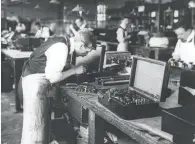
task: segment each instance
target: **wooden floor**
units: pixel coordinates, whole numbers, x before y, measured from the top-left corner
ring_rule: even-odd
[[[21,113],[15,113],[14,93],[13,91],[12,92],[6,93],[1,93],[1,144],[20,144],[22,129],[23,114]],[[64,136],[64,139],[67,139],[71,137],[69,132],[74,130],[70,130],[70,126],[66,125],[68,124],[61,126],[63,125],[58,126],[58,124],[61,122],[53,121],[54,126],[59,129],[55,129],[55,132],[60,134],[59,127],[63,127],[63,129],[67,131],[63,132]],[[58,141],[59,143],[60,144],[71,144],[64,140],[62,138]],[[57,137],[61,137],[63,136],[59,136]]]
[[[9,92],[11,93],[1,93],[1,143],[4,144],[20,144],[20,141],[22,129],[22,113],[15,113],[14,95],[14,92]]]
[[[22,129],[23,114],[21,113],[15,113],[14,93],[13,91],[12,91],[8,93],[1,93],[1,144],[20,144]],[[53,121],[53,123],[52,123],[55,130],[55,134],[56,132],[58,136],[57,137],[62,137],[58,140],[59,144],[72,144],[67,142],[68,140],[69,142],[72,136],[70,131],[74,132],[73,131],[70,126],[63,122],[59,120],[57,121]],[[122,137],[118,140],[118,144],[138,144],[134,141],[127,137]],[[62,130],[62,126],[64,131],[60,131],[61,128]],[[84,144],[82,143],[77,143],[80,144]],[[64,138],[61,138],[63,137],[64,135]]]

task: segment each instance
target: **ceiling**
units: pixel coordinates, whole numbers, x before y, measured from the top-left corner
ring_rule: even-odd
[[[37,18],[57,18],[57,15],[59,10],[59,6],[61,6],[61,4],[58,5],[50,3],[50,0],[14,0],[17,1],[21,1],[19,2],[11,2],[11,0],[0,0],[8,3],[6,4],[8,5],[2,4],[2,9],[6,9],[6,15],[19,15],[24,17]],[[79,4],[84,7],[85,10],[90,12],[91,15],[95,14],[96,10],[96,5],[100,3],[106,4],[109,9],[115,8],[119,8],[123,7],[126,9],[131,9],[136,3],[137,5],[145,1],[148,3],[158,3],[159,0],[59,0],[62,4],[64,2],[65,7],[66,5],[66,12],[68,12],[70,13],[73,8],[78,4]],[[162,3],[166,3],[171,1],[173,0],[161,0]],[[174,1],[186,2],[189,0],[175,0]],[[37,5],[38,3],[40,7],[39,9],[35,9],[35,8]],[[126,5],[123,4],[126,2]],[[28,1],[28,3],[26,2],[24,1]],[[20,2],[22,1],[23,3]],[[127,4],[128,2],[128,6]]]

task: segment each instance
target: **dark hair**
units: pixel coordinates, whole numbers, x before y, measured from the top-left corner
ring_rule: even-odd
[[[77,20],[84,21],[83,17],[77,17],[76,20],[79,19]]]
[[[41,26],[40,22],[35,22],[35,26],[37,26],[41,27]]]
[[[180,17],[179,21],[174,25],[174,29],[183,28],[186,30],[191,29],[192,29],[192,25],[190,20],[191,19],[187,17],[183,18],[185,17]]]

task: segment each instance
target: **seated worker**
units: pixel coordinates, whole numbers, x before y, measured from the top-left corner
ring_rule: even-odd
[[[192,27],[190,22],[189,21],[185,19],[180,19],[178,23],[176,23],[174,32],[176,33],[178,40],[174,51],[172,55],[175,60],[177,61],[182,60],[183,62],[187,64],[193,62],[191,63],[195,64],[195,32]]]
[[[85,20],[81,17],[78,17],[75,21],[75,25],[70,25],[70,29],[73,34],[74,37],[78,32],[79,31],[87,28],[87,24]]]
[[[62,31],[56,32],[56,36],[52,37],[45,42],[38,48],[32,53],[29,59],[24,65],[22,73],[22,78],[23,100],[23,126],[21,144],[49,144],[49,126],[50,116],[49,112],[48,91],[51,87],[54,84],[64,80],[69,77],[73,75],[82,74],[86,72],[86,68],[82,65],[73,67],[67,70],[63,71],[64,68],[67,62],[67,58],[69,54],[75,52],[77,56],[84,56],[94,49],[96,45],[96,41],[92,33],[88,30],[78,31],[78,34],[74,38],[72,42],[66,37],[62,34],[59,33]]]
[[[25,33],[26,29],[26,25],[18,18],[16,18],[16,23],[17,23],[14,29],[14,31],[12,31],[10,27],[9,31],[3,31],[2,33],[2,37],[1,42],[4,44],[12,43],[12,41],[20,37],[25,37],[28,35]]]
[[[42,25],[38,22],[36,22],[35,25],[36,32],[35,37],[40,38],[46,38],[46,39],[50,37],[50,31],[49,27],[40,26]]]
[[[22,33],[26,31],[26,25],[18,18],[16,21],[17,23],[15,31],[19,33]]]
[[[129,24],[129,20],[128,18],[124,18],[121,22],[121,23],[116,33],[117,33],[117,39],[119,43],[117,47],[117,51],[128,51],[129,40],[131,36],[129,34],[128,36],[127,28]]]

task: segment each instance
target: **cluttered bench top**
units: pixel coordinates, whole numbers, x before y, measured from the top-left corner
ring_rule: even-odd
[[[161,130],[161,123],[162,119],[161,115],[150,116],[146,118],[138,118],[131,120],[133,119],[125,119],[118,115],[113,112],[103,104],[99,101],[100,97],[98,94],[93,94],[93,92],[86,93],[81,93],[79,92],[80,90],[68,88],[66,86],[62,86],[61,89],[63,89],[63,95],[67,95],[82,105],[86,107],[91,111],[92,111],[106,121],[113,125],[120,130],[138,142],[142,144],[162,144],[166,143],[170,144],[173,143],[173,136],[170,134],[166,133]],[[171,76],[169,77],[168,88],[172,90],[172,94],[166,99],[166,102],[161,102],[159,103],[161,108],[166,109],[178,107],[181,107],[178,103],[178,86],[171,81],[174,79],[178,79],[179,73],[175,72],[171,72]],[[155,104],[154,107],[149,105],[150,109],[143,111],[147,112],[148,110],[152,110],[156,108]],[[119,85],[113,85],[110,87],[114,88],[112,87],[119,89]],[[145,69],[144,73],[150,73],[150,70],[146,69]],[[121,84],[122,88],[129,87],[129,85],[122,85]],[[136,99],[136,107],[140,105],[140,100],[137,104],[137,100]],[[137,69],[137,73],[143,72],[144,71],[139,71],[139,66]],[[139,80],[141,77],[141,82],[143,82],[144,78],[139,76]],[[156,79],[156,83],[157,83],[159,78],[155,79],[153,79],[153,83]],[[154,75],[159,75],[157,71],[156,73],[151,73]],[[130,112],[136,113],[131,110],[132,111],[128,111],[129,114]],[[134,103],[134,102],[130,100],[130,103]],[[165,68],[164,65],[160,65],[164,68]],[[107,95],[109,99],[109,96],[111,93]],[[130,81],[130,87],[131,85],[131,79]],[[105,88],[107,86],[101,86]],[[147,81],[145,84],[148,85]],[[141,100],[142,105],[143,103],[141,98]],[[159,64],[164,64],[160,62]],[[82,86],[81,88],[81,92],[82,92]],[[142,112],[140,113],[144,114],[142,110]],[[92,90],[93,91],[93,87],[92,89],[90,88]],[[141,64],[143,63],[138,63]],[[130,73],[133,74],[135,73]]]
[[[29,58],[32,53],[31,51],[24,51],[9,49],[1,49],[1,52],[7,56],[14,59],[18,59],[27,58],[25,59]]]
[[[127,134],[129,136],[135,139],[139,142],[143,144],[147,143],[154,144],[158,144],[156,143],[163,144],[171,144],[172,139],[172,135],[169,134],[162,131],[161,130],[161,118],[160,116],[156,117],[147,118],[132,120],[126,120],[122,119],[105,107],[98,102],[98,97],[94,95],[79,95],[75,94],[72,90],[66,89],[66,94],[76,100],[80,103],[96,113],[97,115],[101,117],[108,122],[115,126],[120,130]],[[164,102],[160,103],[161,107],[167,108],[178,107],[177,101],[178,97],[178,91],[176,91]]]

